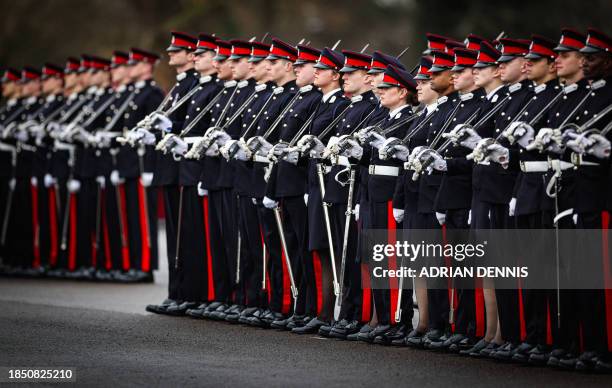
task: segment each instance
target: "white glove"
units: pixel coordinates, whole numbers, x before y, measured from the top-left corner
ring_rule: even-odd
[[[28,132],[24,130],[19,130],[14,133],[14,137],[17,141],[22,142],[27,142],[29,138]]]
[[[344,147],[345,149],[341,152],[341,156],[350,157],[357,159],[361,159],[363,155],[363,149],[359,142],[351,138],[345,138],[342,142],[338,143],[335,147]]]
[[[80,181],[79,181],[75,179],[70,179],[67,183],[67,188],[70,193],[75,194],[73,193],[78,193],[80,190],[81,185]]]
[[[217,143],[212,143],[206,150],[205,155],[211,157],[215,157],[219,155],[219,147]]]
[[[404,217],[404,213],[405,213],[404,209],[399,209],[393,208],[393,216],[397,223],[401,223],[403,221]]]
[[[229,154],[230,148],[234,146],[234,144],[238,142],[238,140],[229,140],[219,149],[220,153],[225,159],[229,161]]]
[[[203,197],[208,195],[208,190],[203,188],[202,186],[202,182],[198,182],[197,188],[198,194],[198,195]]]
[[[296,166],[299,160],[299,151],[296,149],[292,148],[291,150],[286,153],[283,157],[283,161],[284,160]]]
[[[467,224],[470,225],[471,225],[472,217],[472,212],[470,208],[468,215],[468,217]]]
[[[546,128],[541,128],[535,138],[525,146],[525,149],[530,150],[536,150],[541,152],[545,150],[548,151],[559,154],[564,153],[562,148],[564,134],[562,135],[560,129]],[[571,133],[568,131],[567,135],[571,137]]]
[[[176,155],[183,156],[188,150],[188,144],[182,139],[177,136],[173,139],[175,143],[171,150],[172,153]]]
[[[241,140],[240,139],[237,143],[238,147],[238,151],[234,154],[235,159],[243,161],[247,161],[251,159],[252,155],[252,154],[248,147],[247,147],[245,142]]]
[[[268,159],[275,161],[280,157],[282,157],[285,153],[288,147],[288,143],[280,142],[282,143],[275,144],[269,151],[267,155]]]
[[[447,162],[438,152],[434,151],[429,153],[429,156],[433,158],[434,159],[430,166],[433,169],[437,171],[447,171]]]
[[[309,194],[304,194],[304,202],[306,206],[308,206],[308,202]]]
[[[501,145],[497,143],[493,143],[486,147],[488,152],[487,159],[489,160],[498,163],[502,165],[502,167],[507,168],[509,161],[509,150]]]
[[[509,216],[511,217],[515,215],[516,203],[516,198],[511,198],[510,202],[509,203]]]
[[[590,135],[589,134],[588,139],[592,144],[587,148],[587,154],[592,155],[599,159],[606,159],[610,157],[611,145],[610,141],[608,141],[602,134],[594,133]]]
[[[386,139],[383,135],[376,131],[371,131],[368,138],[369,139],[369,143],[372,147],[376,149],[380,149],[384,143]]]
[[[263,200],[263,204],[266,208],[270,209],[274,209],[278,207],[278,202],[271,199],[266,196],[264,196]]]
[[[230,140],[231,140],[231,137],[224,131],[216,130],[211,133],[211,139],[215,141],[219,146],[222,146]]]
[[[139,128],[137,131],[137,139],[141,139],[142,143],[146,145],[154,145],[156,142],[155,135],[153,134],[149,131],[143,128]]]
[[[110,175],[110,180],[112,185],[114,186],[118,186],[124,183],[126,181],[120,176],[119,171],[115,170],[113,170]]]
[[[31,186],[36,187],[38,186],[38,181],[36,177],[34,175],[30,180]]]
[[[96,179],[96,181],[102,190],[103,188],[104,190],[106,181],[104,176],[97,176]]]
[[[163,132],[171,132],[173,124],[171,120],[167,117],[164,115],[158,113],[154,115],[153,120],[153,127]]]
[[[463,127],[459,132],[458,136],[463,139],[458,143],[465,147],[470,149],[474,149],[478,143],[482,138],[472,128],[468,127]]]
[[[51,174],[45,174],[44,177],[44,185],[47,189],[48,188],[55,185],[57,181]]]
[[[141,182],[144,188],[145,187],[151,187],[154,175],[154,174],[150,172],[143,172],[141,175]]]
[[[255,149],[257,150],[255,153],[261,156],[267,157],[269,153],[273,146],[273,145],[261,136],[257,136],[250,139],[247,143],[248,147],[253,153]]]
[[[441,226],[445,224],[446,214],[444,213],[436,212],[435,214],[438,221]]]
[[[573,214],[572,216],[572,220],[575,226],[576,225],[577,225],[578,218],[578,214]]]
[[[360,204],[356,204],[353,211],[355,218],[356,221],[360,220],[359,219]]]
[[[313,135],[305,135],[298,141],[297,146],[301,153],[305,155],[308,154],[311,158],[320,159],[322,156],[324,149],[325,151],[325,146],[318,138]]]
[[[504,136],[509,140],[512,145],[516,141],[521,147],[526,148],[528,144],[532,141],[534,137],[535,131],[532,126],[527,123],[518,121],[510,124],[510,125],[506,131],[504,131]]]
[[[253,205],[257,205],[257,199],[255,198],[251,198]]]

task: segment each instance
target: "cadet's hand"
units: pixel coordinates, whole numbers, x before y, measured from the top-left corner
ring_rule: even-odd
[[[266,208],[270,209],[274,209],[278,207],[278,202],[266,196],[263,199],[263,204]]]

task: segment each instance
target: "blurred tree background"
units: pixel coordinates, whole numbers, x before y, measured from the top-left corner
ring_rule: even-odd
[[[425,45],[424,32],[434,32],[463,40],[471,31],[491,39],[503,30],[511,37],[528,37],[533,32],[543,34],[557,40],[561,27],[575,27],[585,32],[587,26],[598,27],[611,34],[612,0],[563,2],[556,0],[515,0],[504,2],[480,0],[456,0],[451,2],[439,0],[252,0],[46,0],[0,0],[0,66],[42,65],[45,61],[63,64],[67,56],[88,53],[109,57],[114,49],[128,50],[132,45],[162,53],[169,42],[169,31],[174,29],[194,33],[203,32],[214,33],[224,39],[262,37],[266,31],[289,42],[295,43],[304,38],[316,47],[332,46],[337,39],[342,39],[341,48],[359,50],[367,43],[371,43],[368,52],[379,49],[392,54],[401,52],[406,46],[411,48],[401,60],[409,67],[413,67]],[[172,79],[172,73],[163,60],[157,74],[162,84],[167,87]]]

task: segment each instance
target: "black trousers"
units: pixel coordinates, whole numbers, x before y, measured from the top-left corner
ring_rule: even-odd
[[[34,252],[34,235],[32,223],[32,192],[30,179],[25,177],[16,179],[15,186],[12,194],[7,189],[7,196],[12,195],[12,203],[8,215],[8,225],[5,244],[5,263],[12,267],[31,268]]]
[[[157,207],[157,198],[158,200],[157,188],[153,187],[146,188],[141,185],[138,179],[127,179],[124,185],[125,189],[125,196],[127,207],[127,214],[129,238],[130,268],[146,272],[150,272],[158,268]]]
[[[400,323],[395,321],[395,313],[397,308],[398,298],[398,279],[389,279],[389,289],[373,289],[373,295],[378,321],[382,325]],[[369,201],[369,227],[373,229],[388,229],[391,234],[391,230],[402,229],[402,224],[397,225],[393,216],[390,202],[379,202]],[[402,294],[402,323],[411,324],[414,310],[413,311],[412,288],[404,282]],[[385,269],[399,269],[402,260],[395,258],[388,258]],[[389,245],[396,241],[388,241]],[[391,239],[396,240],[392,236]]]
[[[207,300],[207,272],[206,242],[203,215],[203,211],[202,202],[198,194],[196,186],[180,186],[179,190],[183,192],[178,195],[182,197],[182,207],[180,217],[180,235],[177,240],[178,246],[178,268],[176,269],[178,277],[178,287],[179,299],[185,301],[199,302]]]
[[[176,237],[177,231],[179,199],[179,188],[175,185],[162,186],[164,202],[165,223],[166,233],[166,241],[169,277],[168,294],[168,298],[173,300],[180,301],[179,281],[178,272],[175,267],[176,244],[177,242]]]
[[[240,277],[244,288],[245,298],[244,305],[251,307],[267,307],[267,296],[265,292],[262,288],[264,255],[263,250],[263,232],[259,223],[257,207],[249,196],[239,196],[239,212],[240,230],[242,243]]]
[[[226,303],[230,302],[231,295],[233,286],[232,281],[231,269],[227,264],[236,259],[235,257],[227,257],[228,251],[224,245],[233,243],[230,241],[226,241],[226,237],[222,232],[228,228],[223,225],[225,218],[224,216],[224,197],[225,193],[221,190],[209,190],[208,201],[208,225],[209,235],[210,253],[212,257],[212,280],[214,284],[214,300]]]
[[[449,312],[450,308],[448,290],[444,288],[441,288],[436,279],[428,279],[428,289],[427,293],[428,299],[429,317],[429,321],[428,325],[430,329],[445,330],[449,327]],[[415,228],[420,229],[442,229],[434,213],[417,213],[414,220]]]
[[[269,308],[273,311],[288,314],[292,311],[292,298],[290,288],[290,284],[287,267],[282,249],[276,221],[273,211],[264,207],[260,199],[258,199],[257,204],[258,219],[262,229],[264,241],[266,245],[267,259],[267,272],[269,279],[267,283],[268,292]]]
[[[317,316],[320,309],[318,302],[318,296],[320,291],[317,287],[313,257],[308,247],[308,224],[307,220],[308,214],[306,206],[304,202],[303,196],[283,197],[281,202],[284,230],[286,235],[291,237],[296,243],[291,254],[292,266],[295,270],[296,280],[298,283],[298,298],[296,310],[310,316]],[[319,269],[320,260],[317,263]]]

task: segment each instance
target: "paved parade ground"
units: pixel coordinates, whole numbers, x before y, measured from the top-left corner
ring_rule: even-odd
[[[584,387],[611,386],[612,376],[592,375],[507,364],[402,348],[394,348],[324,339],[314,336],[300,336],[278,331],[258,329],[225,323],[154,315],[144,312],[145,304],[161,300],[166,292],[162,274],[157,284],[143,285],[104,284],[68,281],[0,278],[0,367],[53,366],[76,367],[77,383],[92,386],[238,386],[420,386],[580,386]]]

